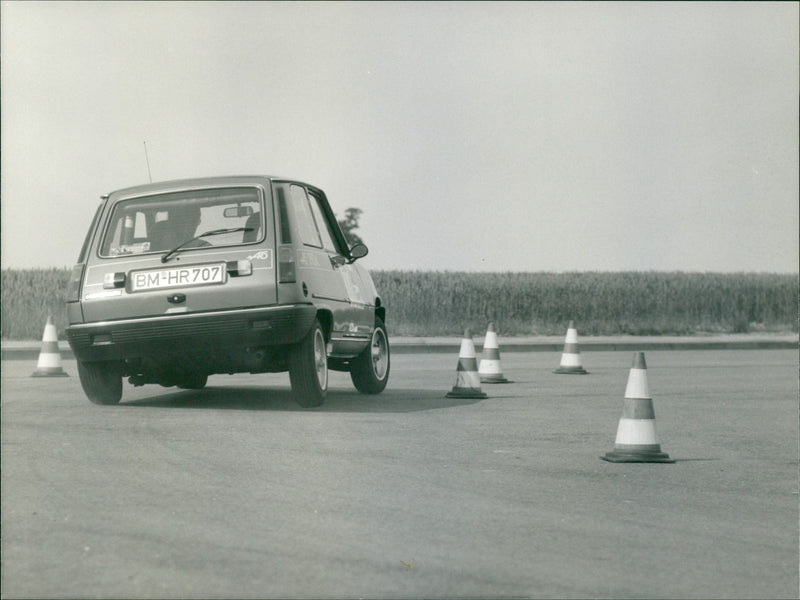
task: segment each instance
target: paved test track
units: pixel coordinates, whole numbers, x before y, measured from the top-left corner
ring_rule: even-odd
[[[648,375],[662,447],[678,463],[670,465],[610,464],[598,458],[613,447],[632,352],[582,352],[586,376],[555,376],[560,353],[520,352],[502,354],[503,371],[515,384],[485,386],[486,400],[453,400],[444,397],[454,382],[457,357],[442,353],[395,355],[388,391],[374,398],[355,393],[346,375],[334,374],[327,404],[310,412],[293,405],[286,375],[214,376],[201,392],[125,385],[122,406],[98,408],[83,398],[73,360],[63,361],[69,378],[30,378],[36,361],[2,361],[2,597],[476,597],[798,598],[798,359],[796,350],[647,351]]]

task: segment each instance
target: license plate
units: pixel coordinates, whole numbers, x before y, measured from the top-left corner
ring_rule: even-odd
[[[178,287],[217,284],[225,283],[225,263],[146,271],[142,271],[131,273],[131,292]]]

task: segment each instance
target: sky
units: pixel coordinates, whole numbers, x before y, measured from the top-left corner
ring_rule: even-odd
[[[690,271],[798,272],[799,3],[758,2],[565,2],[12,2],[0,3],[2,102],[0,195],[2,268],[71,267],[101,195],[129,185],[187,177],[239,174],[266,174],[299,179],[323,188],[339,217],[349,206],[362,209],[359,233],[371,250],[364,263],[371,269],[459,271]]]

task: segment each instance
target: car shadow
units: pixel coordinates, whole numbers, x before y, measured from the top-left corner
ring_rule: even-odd
[[[148,407],[178,409],[210,409],[233,410],[311,412],[336,413],[402,413],[451,408],[481,402],[482,398],[446,398],[447,390],[397,389],[385,390],[382,394],[368,395],[346,390],[329,389],[325,403],[318,408],[303,408],[295,402],[290,389],[264,386],[231,386],[219,387],[209,386],[201,390],[190,390],[170,391],[148,398],[121,402],[120,407]]]

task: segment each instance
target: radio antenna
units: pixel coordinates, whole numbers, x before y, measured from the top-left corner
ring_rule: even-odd
[[[149,159],[147,151],[146,141],[143,141],[146,160],[148,172],[149,179],[152,184],[152,177],[150,169]]]

